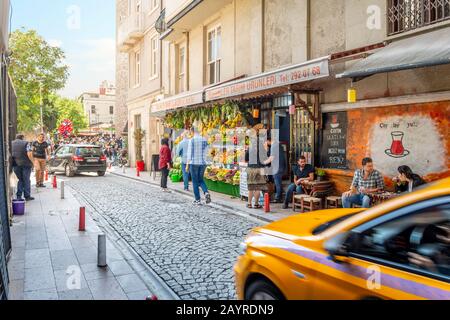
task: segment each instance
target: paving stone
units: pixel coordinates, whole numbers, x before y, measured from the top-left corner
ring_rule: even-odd
[[[115,278],[106,278],[95,280],[89,280],[88,285],[95,300],[128,300],[128,298]]]
[[[84,276],[86,280],[94,280],[111,277],[114,277],[114,275],[109,268],[110,267],[103,268],[99,268],[96,263],[92,264],[80,265],[83,272]]]
[[[139,301],[143,301],[147,299],[146,298],[152,295],[150,291],[146,290],[142,290],[144,291],[140,291],[128,293],[127,292],[127,296],[129,300]]]
[[[49,265],[44,267],[38,267],[27,269],[25,270],[24,287],[25,292],[56,288],[55,280],[54,278],[53,269]]]
[[[9,282],[9,294],[8,299],[11,300],[24,300],[24,280],[14,280]]]
[[[94,299],[91,292],[89,288],[84,288],[86,289],[77,290],[73,290],[58,292],[59,300],[67,300],[71,301],[80,300],[92,300]]]
[[[54,270],[65,270],[69,267],[71,266],[78,265],[78,261],[76,256],[73,250],[64,250],[60,251],[52,251],[50,252],[52,264]]]
[[[123,260],[124,261],[116,261],[108,264],[108,266],[115,276],[127,275],[130,274],[134,273],[133,269],[131,268],[127,262]]]
[[[117,282],[118,281],[125,293],[129,293],[137,291],[142,291],[147,290],[146,286],[140,278],[135,274],[132,274],[128,275],[120,276],[116,277]]]
[[[40,290],[25,292],[24,295],[24,300],[37,300],[41,301],[48,300],[59,300],[59,298],[56,289],[42,289],[44,290]]]
[[[10,261],[8,264],[8,272],[10,281],[19,280],[24,280],[25,274],[25,265],[24,261],[14,260],[15,261]]]
[[[73,289],[78,290],[88,288],[87,283],[80,267],[77,271],[76,265],[74,269],[64,270],[60,270],[54,271],[55,281],[58,293],[59,292],[67,291]]]
[[[48,266],[51,266],[51,262],[50,255],[49,251],[46,249],[34,249],[32,250],[26,250],[25,255],[25,268],[27,269],[32,268],[36,268]]]

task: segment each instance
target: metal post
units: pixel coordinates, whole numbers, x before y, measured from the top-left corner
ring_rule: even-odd
[[[99,234],[98,237],[98,267],[102,267],[103,268],[107,266],[106,255],[106,235],[104,234]]]
[[[61,199],[65,199],[64,188],[64,181],[61,181],[61,185],[60,183],[61,187]]]

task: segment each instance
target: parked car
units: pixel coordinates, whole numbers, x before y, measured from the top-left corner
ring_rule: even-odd
[[[450,300],[450,178],[429,185],[412,193],[403,195],[370,209],[339,209],[325,210],[294,216],[253,230],[241,246],[242,252],[234,268],[238,298],[248,300],[332,300],[387,299],[412,300],[417,299]]]
[[[50,174],[57,172],[64,172],[68,177],[72,177],[79,173],[83,173],[92,172],[96,173],[100,176],[104,176],[107,169],[107,160],[100,147],[92,145],[65,145],[58,148],[52,155],[48,165]]]

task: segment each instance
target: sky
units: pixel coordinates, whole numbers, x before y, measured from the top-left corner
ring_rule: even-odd
[[[70,69],[70,76],[65,87],[59,94],[69,98],[75,98],[87,91],[97,91],[100,84],[104,79],[114,83],[115,75],[115,0],[11,0],[13,9],[11,26],[13,30],[24,27],[26,29],[34,29],[51,45],[60,47],[66,54],[66,63]]]

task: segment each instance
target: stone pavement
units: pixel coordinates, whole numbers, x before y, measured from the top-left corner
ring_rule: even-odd
[[[47,182],[47,188],[37,190],[33,185],[32,194],[37,200],[26,203],[26,214],[22,216],[15,216],[11,227],[12,245],[13,249],[8,265],[10,280],[10,300],[143,300],[158,288],[151,281],[146,265],[135,256],[120,249],[114,243],[117,239],[110,239],[108,234],[107,247],[107,256],[108,268],[97,268],[97,243],[98,235],[103,232],[100,227],[87,212],[86,217],[86,232],[78,232],[79,204],[68,187],[65,188],[65,200],[60,199],[60,190],[54,190]]]
[[[292,209],[286,210],[282,209],[282,204],[271,204],[271,213],[265,213],[263,209],[250,209],[246,207],[247,202],[242,201],[241,199],[222,194],[215,192],[210,192],[212,197],[213,203],[233,211],[238,214],[255,218],[268,223],[280,220],[291,216],[295,214]],[[112,174],[129,178],[154,185],[160,185],[160,176],[158,173],[155,180],[154,180],[152,175],[148,172],[140,172],[140,177],[137,177],[136,169],[132,168],[126,168],[124,174],[123,169],[117,167],[113,167],[107,171]],[[184,191],[184,183],[172,183],[169,178],[168,185],[169,189],[193,198],[193,192]],[[190,182],[191,191],[192,189],[192,182]]]

